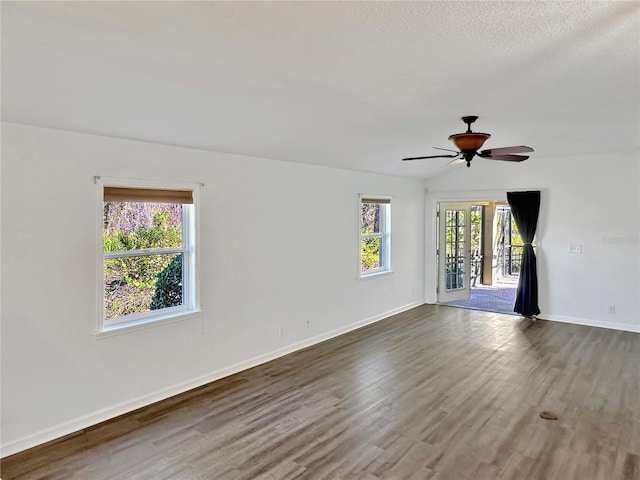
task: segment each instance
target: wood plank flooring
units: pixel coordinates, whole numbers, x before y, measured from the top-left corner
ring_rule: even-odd
[[[447,479],[640,480],[640,334],[542,321],[443,306],[424,305],[372,325],[36,448],[2,459],[2,479],[126,480],[354,479],[443,480]],[[551,410],[560,416],[555,422],[538,417],[541,410]]]

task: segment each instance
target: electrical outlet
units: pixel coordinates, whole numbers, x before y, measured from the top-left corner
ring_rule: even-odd
[[[611,314],[615,314],[615,305],[610,305],[608,309],[608,313]]]
[[[281,337],[283,336],[283,327],[278,327],[278,336]]]

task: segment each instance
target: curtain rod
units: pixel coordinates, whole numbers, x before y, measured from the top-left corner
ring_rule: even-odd
[[[93,177],[93,183],[95,184],[104,177],[97,175]],[[206,185],[204,183],[200,182],[176,182],[179,183],[191,183],[201,185],[199,186],[203,187]],[[156,188],[162,188],[160,187],[153,187]],[[157,180],[152,180],[155,181]]]

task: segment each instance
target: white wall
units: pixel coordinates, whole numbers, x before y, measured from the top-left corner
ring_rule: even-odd
[[[533,158],[520,164],[475,159],[470,168],[462,166],[426,181],[425,186],[429,192],[426,211],[427,244],[425,290],[427,303],[435,302],[434,264],[433,245],[429,231],[433,224],[432,203],[439,198],[467,200],[480,200],[485,191],[499,191],[506,201],[506,191],[533,188],[542,189],[540,214],[537,233],[540,318],[640,332],[640,260],[639,237],[640,203],[640,161],[636,151],[626,154],[615,154],[552,158]],[[582,245],[582,254],[568,253],[569,244]],[[608,314],[611,305],[615,306],[615,314]]]
[[[423,303],[424,281],[424,189],[422,181],[172,147],[4,123],[2,127],[2,428],[3,456],[353,328]],[[96,322],[96,193],[94,175],[205,183],[201,193],[201,297],[204,313],[200,320],[191,320],[97,340],[92,337]],[[392,227],[393,275],[358,282],[358,193],[394,195]]]

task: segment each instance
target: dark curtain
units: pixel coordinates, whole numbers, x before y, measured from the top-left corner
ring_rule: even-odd
[[[540,191],[528,191],[524,192],[508,192],[507,197],[511,210],[513,218],[523,240],[523,253],[514,311],[526,317],[530,317],[539,314],[536,258],[532,244],[536,230],[540,204]]]

